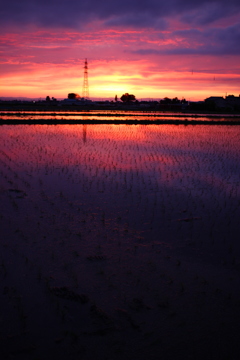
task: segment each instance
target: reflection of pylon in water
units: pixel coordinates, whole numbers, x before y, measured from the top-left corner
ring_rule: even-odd
[[[87,135],[87,125],[85,124],[83,124],[83,142],[86,143]]]
[[[87,59],[85,59],[84,68],[84,75],[83,88],[83,92],[82,97],[86,99],[90,98],[89,97],[89,93],[88,78],[88,64]]]

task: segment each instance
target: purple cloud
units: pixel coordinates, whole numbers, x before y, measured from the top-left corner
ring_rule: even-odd
[[[183,22],[199,24],[203,24],[210,23],[230,15],[240,12],[240,5],[239,0],[222,0],[214,1],[204,0],[197,2],[190,0],[170,0],[166,1],[152,0],[134,0],[130,1],[124,0],[120,2],[92,0],[82,0],[72,3],[66,0],[39,0],[35,1],[29,0],[9,0],[2,5],[0,11],[0,20],[2,25],[25,25],[32,24],[51,27],[57,27],[78,28],[87,24],[95,20],[99,21],[107,26],[115,27],[113,26],[149,27],[158,29],[166,26],[167,19],[171,20],[171,16],[178,16]]]
[[[212,55],[216,56],[227,55],[240,55],[240,24],[234,24],[236,25],[225,27],[227,28],[217,27],[208,28],[205,30],[192,29],[186,30],[181,30],[166,34],[165,37],[166,43],[170,38],[172,42],[154,47],[142,47],[138,49],[130,50],[125,50],[127,51],[144,56],[153,55]]]

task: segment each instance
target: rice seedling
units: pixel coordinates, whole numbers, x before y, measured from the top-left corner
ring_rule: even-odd
[[[98,126],[86,125],[84,138],[82,125],[45,125],[30,127],[20,125],[3,127],[0,134],[1,146],[0,158],[3,183],[0,194],[5,209],[0,219],[5,231],[5,241],[22,254],[25,272],[31,268],[35,271],[36,283],[41,286],[43,278],[49,295],[62,301],[68,301],[83,294],[87,294],[97,304],[91,311],[91,317],[97,322],[104,323],[102,311],[109,318],[107,306],[112,309],[131,304],[128,308],[129,317],[128,324],[133,332],[140,322],[132,318],[131,311],[144,315],[143,306],[154,302],[157,309],[151,308],[152,316],[158,318],[161,309],[169,309],[178,315],[184,300],[189,306],[189,313],[196,314],[192,298],[203,295],[200,306],[203,314],[207,309],[207,304],[221,304],[220,287],[225,300],[230,293],[232,299],[236,299],[237,288],[235,274],[240,258],[238,239],[240,193],[239,184],[239,128],[220,127],[192,126],[151,125],[147,126],[104,125]],[[220,285],[213,275],[215,267],[223,277],[232,270],[233,280]],[[68,312],[59,305],[63,329],[68,322]],[[4,279],[6,261],[3,257],[2,278],[5,282],[9,274]],[[22,190],[22,194],[4,190],[8,188]],[[150,318],[145,317],[146,327],[151,328]],[[217,294],[213,302],[210,294]],[[183,302],[177,307],[176,301]],[[173,317],[170,322],[177,324]]]

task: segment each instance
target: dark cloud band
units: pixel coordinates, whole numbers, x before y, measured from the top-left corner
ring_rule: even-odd
[[[239,0],[220,0],[214,1],[204,0],[200,1],[184,0],[159,0],[124,0],[117,2],[106,0],[102,2],[98,0],[80,0],[77,2],[70,2],[67,0],[39,0],[35,1],[29,0],[10,0],[3,3],[0,10],[0,16],[1,24],[8,24],[23,25],[32,24],[51,27],[59,27],[78,28],[95,20],[102,22],[106,26],[117,27],[121,26],[136,27],[152,27],[160,28],[166,26],[166,18],[173,16],[178,16],[185,22],[203,24],[210,23],[220,18],[224,18],[227,14],[229,15],[234,14],[240,11],[240,4]]]

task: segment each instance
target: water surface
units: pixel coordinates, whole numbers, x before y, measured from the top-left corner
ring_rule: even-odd
[[[77,122],[87,120],[89,121],[94,120],[107,121],[111,122],[116,120],[121,121],[135,120],[140,121],[155,121],[159,120],[164,121],[192,120],[196,120],[204,122],[211,120],[220,121],[239,121],[240,115],[222,114],[215,114],[177,113],[154,111],[130,111],[106,110],[72,111],[63,111],[59,110],[55,112],[51,111],[34,112],[32,111],[22,111],[18,112],[14,111],[2,111],[0,114],[0,120],[4,121],[16,119],[20,121],[24,121],[51,120],[74,120]]]
[[[127,125],[16,125],[2,125],[0,135],[0,191],[1,215],[0,222],[2,231],[0,260],[2,265],[1,279],[5,292],[1,299],[2,312],[12,314],[12,320],[2,318],[5,355],[9,349],[31,349],[30,357],[44,358],[47,353],[66,360],[73,349],[84,358],[155,359],[164,354],[164,359],[206,358],[219,359],[223,353],[226,358],[233,358],[240,350],[234,335],[240,331],[239,288],[240,251],[239,238],[240,199],[240,166],[239,126]],[[80,299],[88,298],[88,302],[83,304]]]

